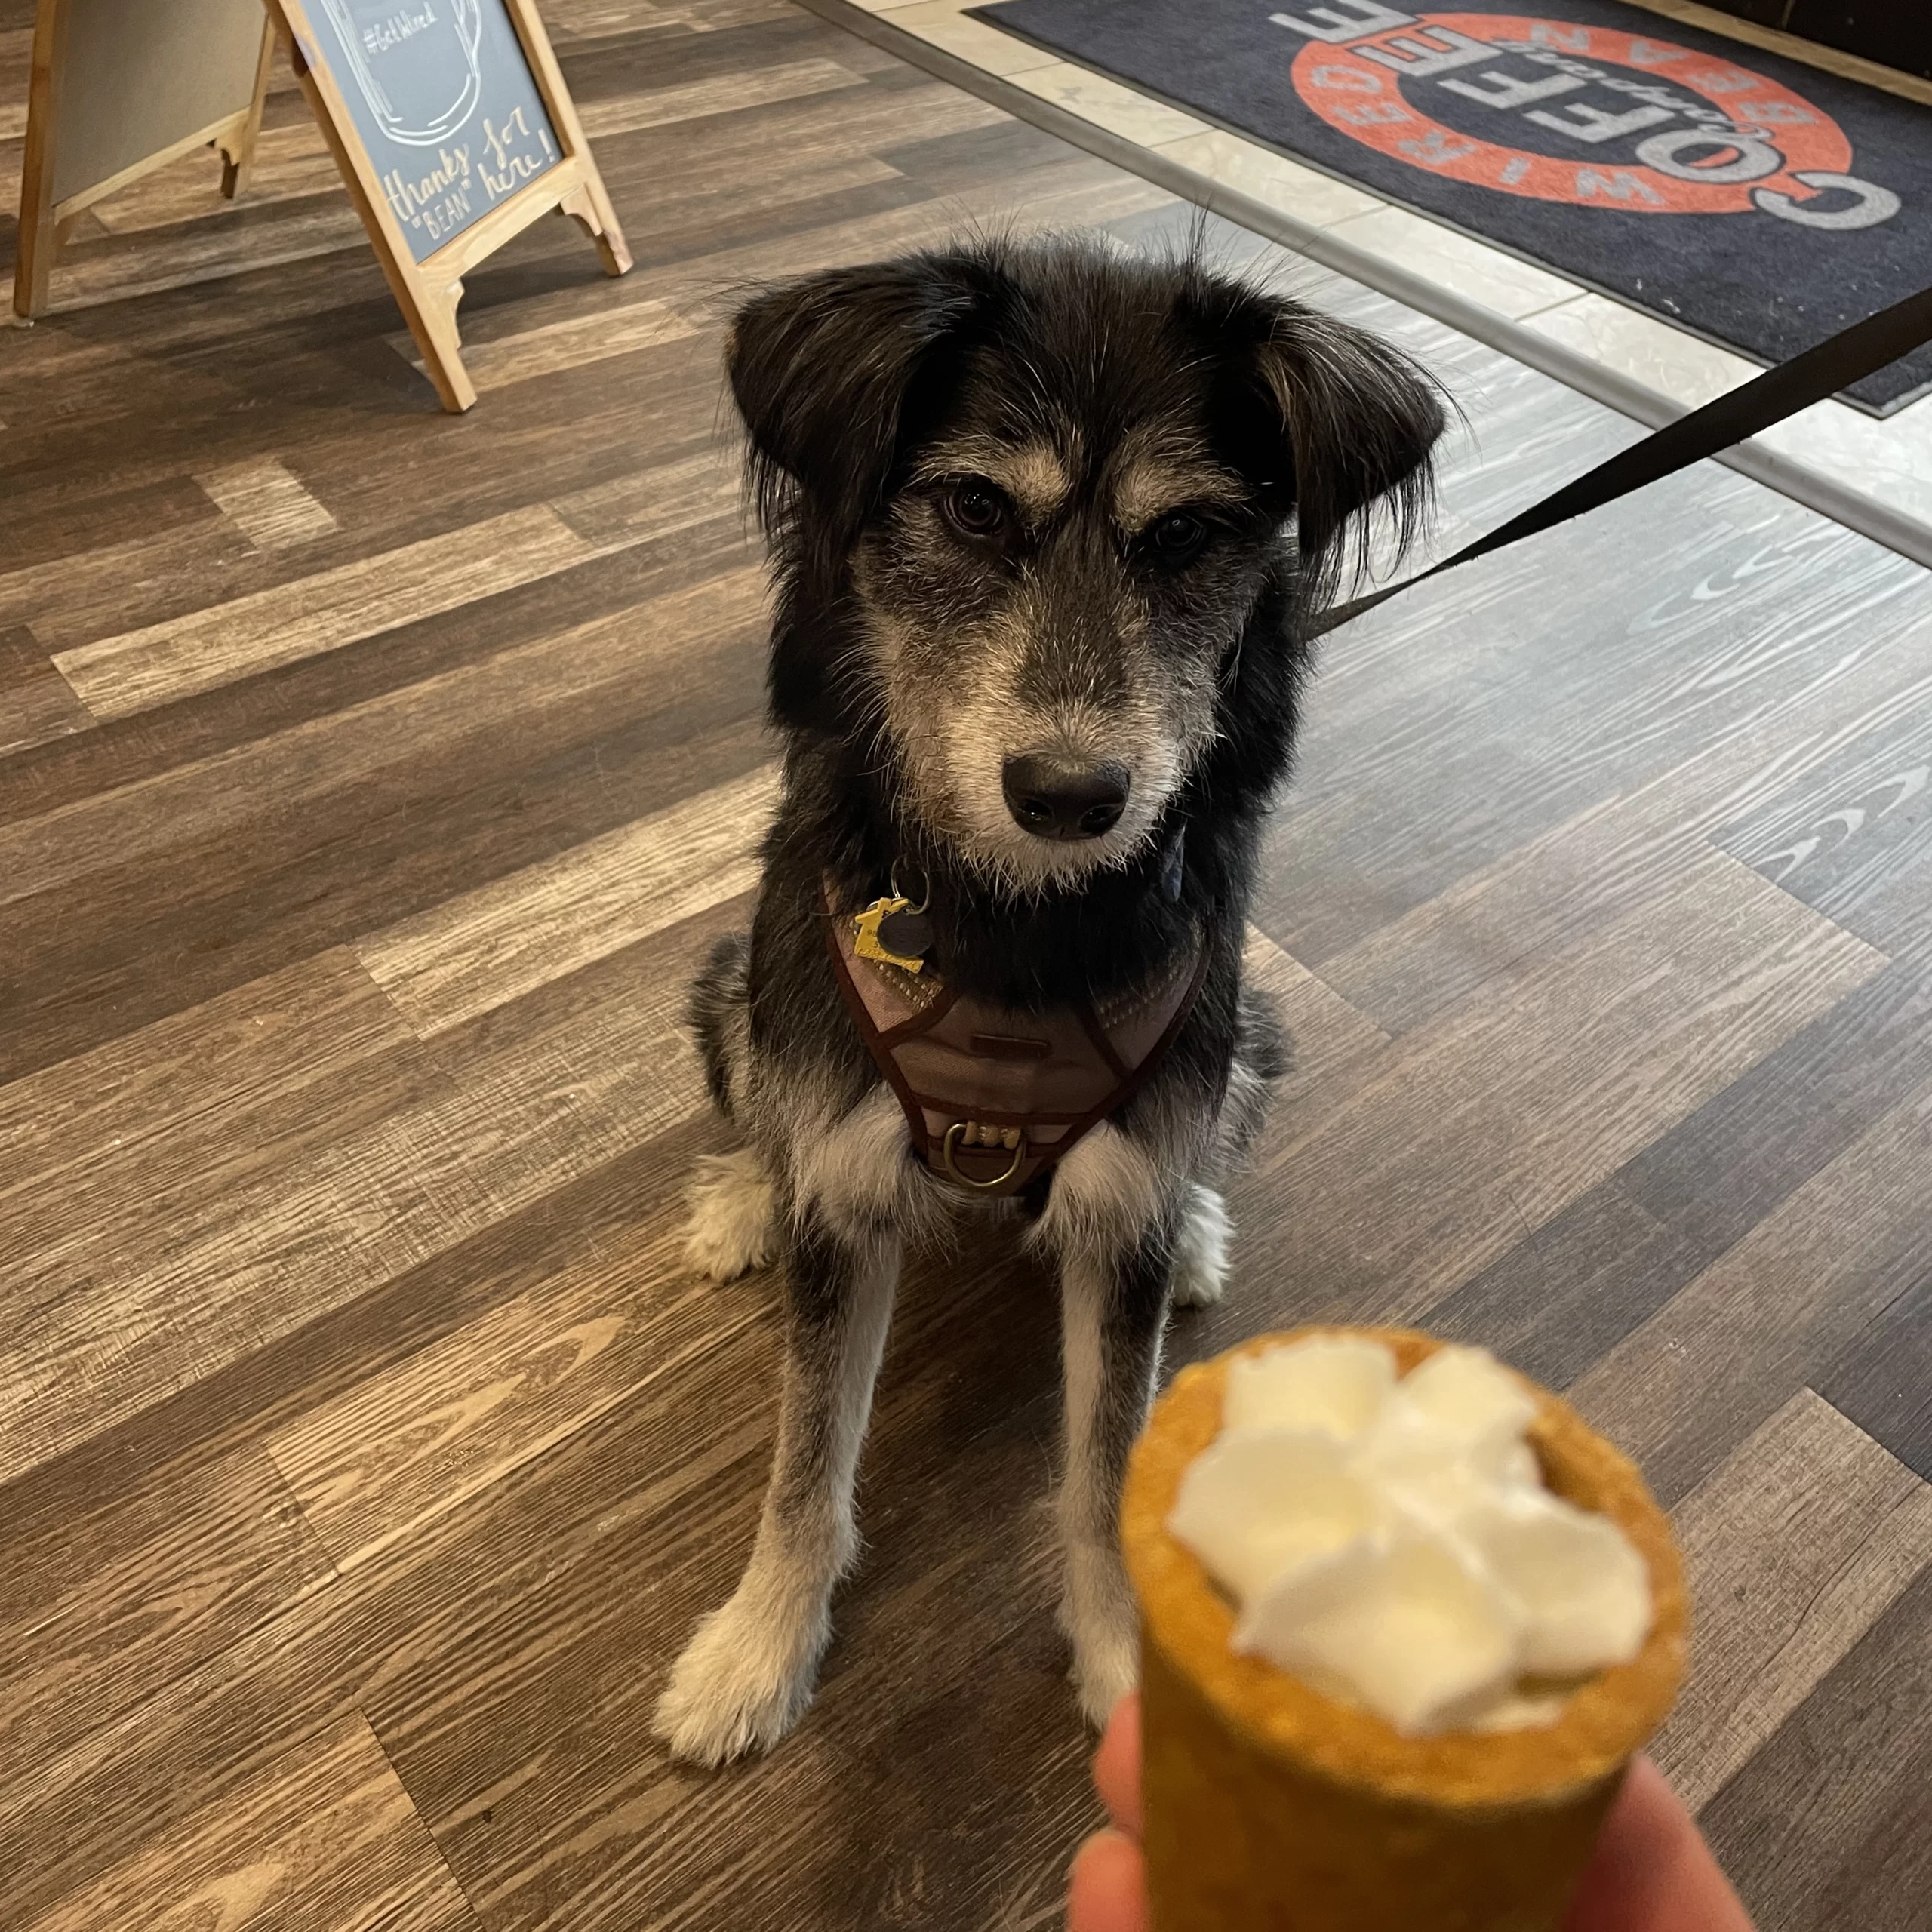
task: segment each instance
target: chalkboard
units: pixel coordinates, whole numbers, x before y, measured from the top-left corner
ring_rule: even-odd
[[[309,0],[306,19],[316,44],[303,49],[310,62],[328,70],[353,122],[356,134],[415,261],[422,262],[499,205],[558,165],[564,151],[504,0]]]

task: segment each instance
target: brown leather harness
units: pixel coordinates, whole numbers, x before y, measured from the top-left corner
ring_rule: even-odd
[[[931,1172],[986,1196],[1014,1195],[1066,1155],[1088,1131],[1121,1106],[1155,1069],[1194,1007],[1211,959],[1211,933],[1147,984],[1096,1004],[1089,1000],[1039,1013],[1007,1009],[946,987],[930,969],[916,974],[856,951],[854,915],[835,912],[828,888],[827,940],[841,990],[872,1057],[902,1103],[915,1150]]]

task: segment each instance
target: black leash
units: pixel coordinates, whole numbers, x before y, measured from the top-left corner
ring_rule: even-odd
[[[1932,339],[1932,288],[1868,318],[1660,429],[1427,570],[1320,613],[1303,632],[1306,638],[1320,637],[1420,583],[1606,504],[1730,447],[1887,365]]]

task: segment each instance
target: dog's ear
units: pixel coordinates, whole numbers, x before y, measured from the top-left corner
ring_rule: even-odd
[[[1365,512],[1385,508],[1400,543],[1406,546],[1429,509],[1432,485],[1431,452],[1446,425],[1441,392],[1429,377],[1399,351],[1349,325],[1284,300],[1272,303],[1272,322],[1256,351],[1255,370],[1286,442],[1280,454],[1291,481],[1305,583],[1312,597],[1325,601],[1342,566],[1352,531],[1360,543],[1368,528]]]
[[[931,352],[967,323],[988,294],[990,264],[963,254],[934,254],[823,272],[762,292],[740,308],[731,331],[725,354],[734,398],[751,438],[753,483],[768,528],[782,520],[795,491],[802,491],[840,543],[851,539],[875,505],[892,467],[908,395]]]

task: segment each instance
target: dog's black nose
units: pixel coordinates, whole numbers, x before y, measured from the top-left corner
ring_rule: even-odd
[[[1129,797],[1130,775],[1125,765],[1112,760],[1092,765],[1075,764],[1038,753],[1008,758],[1003,766],[1003,789],[1012,817],[1024,829],[1042,837],[1070,840],[1097,838],[1109,832],[1119,820]]]

